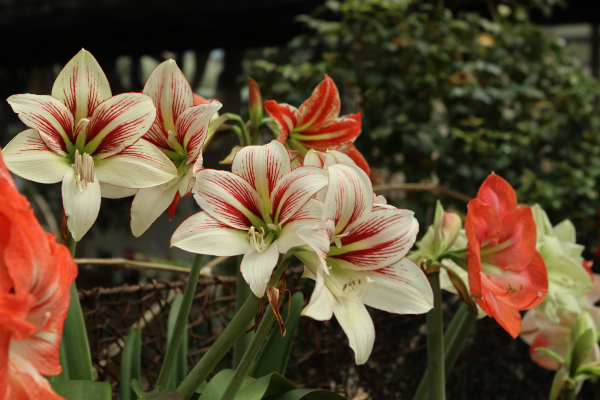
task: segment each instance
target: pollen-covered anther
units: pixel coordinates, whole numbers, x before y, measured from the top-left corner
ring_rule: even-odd
[[[358,280],[351,278],[343,286],[342,291],[345,297],[351,300],[360,301],[364,298],[367,293],[369,286],[373,281],[371,278],[367,277],[365,281],[359,278]]]
[[[85,185],[89,182],[94,184],[94,179],[95,174],[94,167],[94,160],[89,154],[85,153],[82,155],[80,155],[79,150],[76,150],[74,160],[74,168],[76,180],[78,186],[80,190],[83,190],[84,185]]]
[[[265,250],[269,247],[269,244],[265,242],[264,238],[265,234],[264,228],[260,227],[257,232],[256,227],[251,227],[248,232],[248,239],[251,247],[254,251],[261,252]]]

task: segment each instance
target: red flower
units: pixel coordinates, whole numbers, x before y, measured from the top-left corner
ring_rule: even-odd
[[[485,313],[493,317],[511,336],[516,337],[521,329],[521,317],[519,311],[532,308],[542,301],[548,288],[547,272],[543,259],[536,250],[536,227],[530,207],[522,206],[518,208],[516,194],[513,188],[499,176],[491,174],[480,187],[477,197],[468,204],[468,212],[465,224],[465,229],[468,240],[468,268],[470,289],[475,300]]]
[[[77,268],[67,248],[57,243],[54,236],[43,231],[25,197],[18,192],[0,156],[0,307],[0,400],[31,399],[57,400],[62,398],[53,391],[45,377],[60,374],[59,352],[62,330],[68,307],[70,287],[77,274]]]
[[[302,165],[304,156],[311,148],[318,151],[335,150],[343,152],[353,159],[355,163],[369,175],[370,169],[368,164],[362,155],[356,148],[353,143],[360,133],[361,129],[361,113],[339,117],[341,103],[337,87],[331,78],[325,74],[325,79],[316,87],[312,95],[298,109],[288,104],[277,104],[274,100],[265,101],[265,109],[278,124],[280,131],[279,141],[285,144],[288,149],[296,150],[300,152],[298,159],[298,165]]]

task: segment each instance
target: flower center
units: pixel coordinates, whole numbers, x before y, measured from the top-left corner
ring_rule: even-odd
[[[75,150],[74,167],[76,182],[78,187],[80,191],[83,191],[88,182],[93,183],[95,178],[94,177],[95,173],[94,170],[94,161],[92,157],[87,153],[83,153],[83,155],[80,155],[79,150]]]
[[[374,280],[367,276],[363,278],[356,278],[356,275],[351,276],[338,267],[334,266],[330,266],[330,274],[324,276],[325,282],[327,286],[336,296],[344,298],[350,301],[361,301],[366,295],[373,281]]]
[[[251,249],[257,252],[262,252],[268,248],[274,240],[277,234],[276,230],[271,230],[270,228],[268,232],[265,232],[265,228],[261,227],[257,229],[253,226],[248,230],[248,238],[250,245]]]

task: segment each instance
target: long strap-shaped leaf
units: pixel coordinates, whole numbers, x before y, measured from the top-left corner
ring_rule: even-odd
[[[126,343],[122,353],[120,379],[120,390],[121,400],[136,400],[137,396],[131,387],[131,379],[135,379],[139,381],[141,377],[141,337],[142,333],[141,329],[131,329],[126,336]]]

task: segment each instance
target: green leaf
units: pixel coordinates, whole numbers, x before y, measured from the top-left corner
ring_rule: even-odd
[[[121,400],[136,400],[138,397],[131,387],[131,378],[135,379],[139,381],[141,378],[141,329],[132,329],[128,333],[125,340],[125,346],[123,350],[121,361],[120,382],[120,390]]]
[[[289,317],[285,324],[287,333],[285,338],[281,337],[279,330],[276,326],[271,330],[271,334],[264,346],[256,361],[253,370],[249,373],[253,376],[259,378],[275,372],[284,376],[289,359],[293,338],[300,321],[300,316],[303,306],[303,293],[297,292],[292,297],[290,301],[281,314],[284,319],[288,314],[288,309],[290,309]]]
[[[167,389],[175,390],[180,382],[184,380],[187,374],[187,362],[188,340],[187,328],[186,327],[177,355],[173,372],[167,386]],[[167,343],[170,344],[173,334],[177,317],[183,301],[183,294],[179,293],[175,297],[172,302],[170,311],[169,311],[167,331]]]
[[[225,369],[216,374],[208,383],[201,396],[200,395],[200,400],[219,400],[224,392],[229,382],[232,378],[235,372],[234,370],[230,369]]]
[[[572,353],[572,357],[570,367],[571,376],[574,376],[576,371],[578,367],[582,365],[589,356],[593,348],[595,341],[595,335],[592,328],[590,328],[583,333],[577,340],[573,349]]]
[[[550,357],[562,364],[565,364],[565,360],[562,356],[550,349],[546,347],[538,347],[534,350],[541,352]]]
[[[562,368],[556,372],[552,385],[549,397],[549,400],[557,400],[561,394],[563,386],[564,386],[565,382],[568,378],[568,372],[563,368]]]
[[[344,400],[346,399],[342,396],[333,392],[322,389],[297,389],[286,392],[280,395],[269,398],[269,400],[296,400],[300,399],[311,400]]]
[[[151,394],[147,396],[144,397],[145,400],[183,400],[183,396],[179,393],[173,390],[168,390],[163,392]]]
[[[98,382],[83,380],[71,380],[69,381],[60,381],[51,383],[52,388],[58,395],[62,396],[67,400],[112,400],[112,389],[110,384],[106,382]]]

